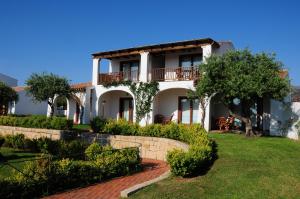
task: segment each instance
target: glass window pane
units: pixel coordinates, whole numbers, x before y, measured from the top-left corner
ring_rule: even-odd
[[[199,111],[199,101],[200,100],[197,99],[193,100],[193,123],[199,123],[200,116],[198,115],[200,114]]]
[[[197,55],[193,57],[193,66],[199,66],[202,62],[202,56],[201,55]]]
[[[192,66],[192,64],[191,57],[189,56],[182,56],[180,60],[180,66],[183,67],[188,67]]]
[[[181,99],[181,103],[182,117],[181,122],[184,124],[190,124],[190,101],[187,99]]]
[[[124,100],[124,105],[123,118],[127,121],[129,121],[129,100]]]

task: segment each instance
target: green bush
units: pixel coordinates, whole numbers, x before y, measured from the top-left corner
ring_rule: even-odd
[[[90,121],[90,123],[91,127],[94,133],[100,133],[102,132],[107,121],[104,119],[99,118],[101,117],[96,117],[94,118]]]
[[[81,159],[84,159],[84,153],[87,147],[87,143],[84,142],[80,140],[73,140],[71,141],[57,141],[59,146],[58,147],[58,154],[52,154],[58,156],[61,158]]]
[[[216,148],[214,142],[208,138],[208,135],[204,128],[203,128],[198,124],[189,125],[179,124],[172,123],[167,125],[153,124],[143,127],[139,127],[138,125],[127,122],[123,120],[115,121],[116,120],[107,122],[104,128],[104,132],[109,134],[128,135],[151,136],[156,137],[160,137],[173,139],[185,142],[189,144],[189,150],[186,152],[179,150],[170,151],[167,156],[167,160],[170,165],[172,173],[176,175],[183,176],[189,176],[197,174],[206,171],[208,167],[213,161],[216,157]]]
[[[24,149],[25,147],[25,136],[22,134],[19,134],[15,135],[9,135],[5,137],[5,141],[4,145],[7,147],[9,147],[17,149]]]
[[[88,160],[95,160],[102,155],[102,156],[105,155],[111,154],[113,152],[113,148],[112,147],[108,145],[106,146],[102,146],[98,143],[95,142],[93,143],[85,150],[85,154]]]
[[[0,138],[0,149],[1,147],[4,143],[5,141],[5,137],[4,139],[1,135]]]
[[[83,186],[101,181],[107,179],[123,175],[127,175],[140,169],[140,163],[139,150],[135,148],[131,148],[129,149],[115,150],[110,154],[100,158],[101,157],[96,158],[95,161],[76,161],[69,159],[64,159],[57,161],[52,160],[46,157],[42,159],[30,162],[25,165],[23,171],[10,178],[4,180],[0,178],[0,198],[35,198],[76,187]]]
[[[103,130],[105,133],[117,135],[138,135],[139,133],[139,125],[128,122],[126,120],[120,119],[118,120],[109,120],[104,127],[104,130]]]
[[[72,120],[67,120],[66,118],[56,117],[48,117],[41,115],[34,115],[32,116],[21,116],[23,117],[15,116],[0,116],[0,125],[11,126],[16,126],[30,128],[40,128],[53,129],[64,130],[68,130],[72,129],[73,124]]]

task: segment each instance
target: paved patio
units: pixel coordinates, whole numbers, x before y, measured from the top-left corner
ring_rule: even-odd
[[[167,163],[162,161],[150,159],[143,159],[142,162],[143,171],[130,176],[121,177],[113,179],[109,181],[90,186],[83,188],[71,190],[63,193],[57,194],[50,196],[44,198],[47,199],[86,199],[84,198],[93,199],[116,199],[120,198],[120,192],[123,190],[133,186],[153,179],[160,176],[164,173],[169,170]]]

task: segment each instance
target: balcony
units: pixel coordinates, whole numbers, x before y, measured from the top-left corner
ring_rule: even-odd
[[[129,80],[132,81],[137,82],[139,79],[139,74],[138,70],[133,70],[135,71],[122,71],[118,72],[104,73],[100,73],[98,77],[98,84],[106,84],[116,82],[120,82]]]
[[[158,68],[152,69],[152,80],[157,81],[177,81],[192,80],[196,80],[200,78],[200,72],[198,67],[182,67],[174,68],[176,67],[172,67],[168,68]]]

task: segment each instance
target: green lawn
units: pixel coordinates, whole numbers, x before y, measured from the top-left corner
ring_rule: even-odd
[[[91,130],[91,126],[88,124],[74,124],[73,126],[73,130],[84,131],[84,132],[87,131]]]
[[[27,162],[22,161],[25,160],[27,160],[34,159],[38,154],[14,149],[1,147],[0,150],[1,153],[10,164],[18,169],[22,169],[22,168]],[[16,170],[9,166],[5,164],[0,164],[0,178],[3,178],[11,176],[14,171],[16,171]]]
[[[199,198],[229,198],[227,199],[242,198],[300,198],[300,142],[290,140],[283,138],[266,137],[256,138],[246,138],[242,135],[226,134],[210,134],[211,137],[216,140],[218,147],[218,154],[219,158],[215,161],[211,169],[205,175],[188,179],[172,177],[148,187],[131,196],[131,198],[155,199],[160,198],[184,198],[188,199]]]

